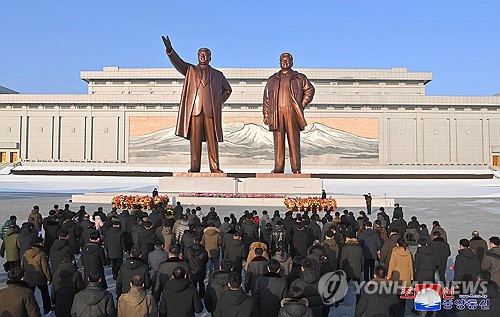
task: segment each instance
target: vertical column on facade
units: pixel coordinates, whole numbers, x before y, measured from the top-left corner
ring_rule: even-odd
[[[21,160],[25,158],[23,154],[24,146],[23,130],[24,126],[24,119],[22,114],[19,118],[19,153],[20,157],[19,159]]]
[[[483,114],[481,121],[482,131],[481,135],[482,139],[482,146],[483,152],[482,159],[482,163],[485,164],[491,165],[491,148],[489,140],[490,140],[489,131],[489,119],[484,119],[484,115]]]
[[[122,135],[123,153],[123,159],[127,164],[129,161],[129,157],[128,152],[129,141],[128,143],[130,133],[129,120],[126,111],[122,111],[123,121],[122,125],[123,131]]]
[[[387,117],[388,118],[384,118],[386,122],[386,126],[383,132],[383,137],[385,141],[384,150],[384,159],[385,165],[392,163],[391,153],[392,149],[391,147],[392,145],[390,140],[391,126],[390,118]],[[388,115],[383,116],[385,117]]]
[[[120,138],[121,135],[120,130],[120,117],[118,114],[117,118],[116,133],[117,137],[116,142],[116,160],[119,161],[120,161],[120,143],[121,145]]]
[[[416,150],[415,155],[415,160],[417,164],[425,163],[424,160],[424,149],[425,145],[424,132],[424,118],[422,118],[421,110],[416,111],[415,126],[415,132],[416,130],[415,137],[415,146]]]
[[[56,155],[57,160],[60,160],[61,158],[61,146],[62,128],[62,117],[60,112],[58,113],[57,128],[57,137],[56,135],[57,143],[57,157]]]
[[[25,159],[29,159],[29,136],[30,122],[30,118],[29,114],[26,115],[25,134],[24,136],[25,140],[25,147],[24,145],[25,151]]]

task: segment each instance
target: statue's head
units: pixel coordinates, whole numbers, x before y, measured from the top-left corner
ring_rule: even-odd
[[[293,56],[289,53],[285,52],[280,55],[280,66],[282,70],[290,70],[293,65]]]
[[[211,53],[210,49],[206,48],[200,48],[198,51],[198,60],[200,65],[208,65],[211,60]]]

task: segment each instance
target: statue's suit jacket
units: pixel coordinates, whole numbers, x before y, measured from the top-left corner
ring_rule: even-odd
[[[290,92],[292,99],[298,124],[302,131],[307,125],[304,115],[304,108],[312,101],[315,91],[313,86],[304,74],[291,70],[290,72]],[[268,78],[264,92],[263,105],[263,117],[268,119],[269,130],[274,131],[278,130],[278,105],[279,107],[278,95],[280,87],[280,71]]]
[[[185,76],[181,99],[178,113],[176,131],[176,135],[189,139],[189,130],[191,117],[197,92],[201,84],[202,74],[199,66],[190,64],[183,61],[172,48],[172,52],[166,52],[172,64],[179,72]],[[218,143],[223,141],[222,124],[222,105],[229,97],[232,91],[231,87],[222,72],[207,66],[209,69],[210,84],[212,102],[211,102],[214,124]],[[206,142],[206,137],[204,134],[201,139]]]

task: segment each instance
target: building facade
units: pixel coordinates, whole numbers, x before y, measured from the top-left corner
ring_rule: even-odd
[[[303,170],[325,170],[336,168],[385,168],[410,166],[434,168],[438,167],[497,166],[500,149],[500,96],[426,96],[425,87],[432,79],[432,72],[409,72],[404,68],[387,69],[296,69],[308,76],[317,90],[314,99],[305,112],[308,127],[301,134]],[[0,94],[0,150],[3,162],[22,160],[26,164],[39,162],[61,164],[118,163],[140,166],[189,167],[189,142],[174,135],[178,106],[184,78],[174,69],[126,69],[115,67],[104,67],[102,71],[81,71],[81,79],[88,83],[88,94],[55,95],[33,94]],[[278,69],[252,68],[221,68],[234,90],[223,109],[223,126],[225,142],[220,144],[221,168],[273,168],[272,134],[262,123],[262,98],[266,79]]]

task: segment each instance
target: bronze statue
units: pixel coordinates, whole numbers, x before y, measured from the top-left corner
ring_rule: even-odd
[[[283,173],[285,160],[285,133],[288,140],[291,167],[293,173],[301,173],[300,133],[307,125],[304,115],[304,108],[312,101],[315,90],[313,86],[304,74],[295,71],[290,68],[293,66],[293,56],[289,53],[284,53],[280,55],[280,64],[281,70],[270,77],[267,81],[264,93],[263,108],[264,124],[268,125],[270,131],[273,131],[275,164],[274,169],[271,173]]]
[[[166,52],[172,64],[179,72],[185,76],[177,120],[176,135],[190,140],[191,167],[188,172],[200,172],[201,160],[202,142],[207,142],[209,166],[212,173],[222,173],[219,166],[219,157],[218,142],[223,142],[222,125],[222,105],[229,97],[232,91],[231,87],[223,73],[209,66],[211,59],[211,51],[207,48],[199,48],[198,53],[198,65],[194,65],[184,62],[173,49],[169,37],[162,37],[166,48]]]

